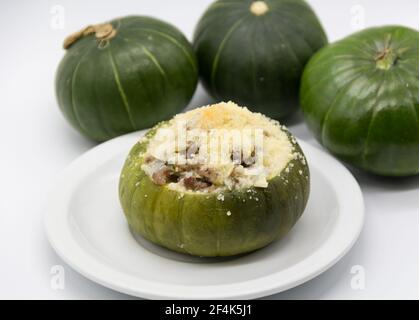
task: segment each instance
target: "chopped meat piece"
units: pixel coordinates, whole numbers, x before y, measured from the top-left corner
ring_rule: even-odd
[[[243,167],[249,167],[255,164],[256,162],[256,160],[255,151],[253,150],[250,156],[244,158],[241,164],[242,164]]]
[[[158,185],[164,185],[169,181],[170,177],[172,174],[172,172],[169,167],[162,167],[161,169],[157,171],[152,174],[152,180]]]
[[[171,172],[171,173],[168,178],[168,182],[171,183],[175,183],[179,182],[180,176],[179,174],[175,172]]]
[[[236,164],[240,164],[244,167],[249,167],[255,164],[256,162],[255,150],[252,151],[250,156],[244,157],[242,151],[237,150],[233,150],[232,154],[231,155],[231,160],[233,160],[233,163]]]
[[[199,165],[195,164],[188,164],[186,165],[175,165],[175,171],[178,172],[190,172],[198,170],[200,167]]]
[[[155,158],[151,155],[147,155],[144,160],[145,163],[147,164],[152,162],[157,159]]]
[[[190,144],[189,142],[186,152],[186,158],[188,159],[192,159],[198,154],[199,150],[199,145],[197,143],[193,142],[191,142]]]
[[[234,164],[240,164],[241,162],[241,158],[242,154],[240,150],[233,150],[231,156],[231,160],[232,160]]]
[[[249,167],[255,164],[256,162],[256,157],[248,156],[250,157],[245,158],[242,163],[243,167]]]
[[[216,180],[218,176],[217,172],[210,168],[201,168],[197,170],[197,173],[202,177],[209,181],[209,182],[214,183]]]
[[[184,185],[186,189],[195,190],[193,191],[200,190],[210,187],[208,186],[211,186],[211,183],[202,179],[201,179],[194,177],[185,177],[183,180]]]

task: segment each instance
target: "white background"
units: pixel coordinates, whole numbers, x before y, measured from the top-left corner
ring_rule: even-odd
[[[37,1],[0,1],[0,254],[0,298],[50,298],[54,299],[125,298],[129,297],[104,288],[82,277],[65,265],[50,247],[45,237],[42,223],[43,207],[58,175],[70,162],[95,145],[69,127],[59,112],[54,95],[54,75],[57,65],[64,53],[61,47],[64,37],[86,25],[129,14],[151,15],[175,24],[191,39],[195,24],[211,0],[148,0],[88,1],[41,0]],[[287,299],[311,299],[419,298],[419,177],[404,179],[385,179],[354,172],[364,192],[366,204],[366,223],[358,243],[336,266],[317,278],[299,287],[268,298]],[[310,0],[321,20],[332,42],[362,27],[387,24],[402,24],[419,29],[419,2],[415,0],[399,0],[395,2],[379,0]],[[63,265],[65,270],[65,290],[55,290],[50,286],[51,268],[55,265]],[[365,290],[354,290],[351,286],[351,269],[358,264],[365,269]],[[300,138],[317,145],[302,122],[301,117],[296,116],[289,128]],[[209,97],[199,88],[191,105],[200,106],[210,102]],[[64,9],[62,29],[57,23],[56,14]]]

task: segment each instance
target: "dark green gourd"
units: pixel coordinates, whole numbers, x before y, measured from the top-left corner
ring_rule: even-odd
[[[301,104],[309,127],[321,143],[335,155],[346,162],[373,173],[388,176],[403,176],[416,175],[419,171],[419,32],[408,28],[395,26],[368,29],[352,35],[323,49],[313,57],[307,66],[303,76],[301,94]]]
[[[277,119],[288,115],[298,109],[298,95],[301,75],[305,65],[311,56],[327,43],[327,38],[320,23],[315,14],[306,2],[302,0],[270,0],[262,1],[240,0],[219,0],[210,6],[201,19],[196,29],[194,37],[194,46],[198,57],[200,72],[204,85],[208,91],[215,99],[227,101],[231,100],[248,107],[253,111],[260,112]]]
[[[184,108],[193,96],[198,80],[196,57],[190,44],[180,31],[167,23],[148,17],[132,16],[113,20],[108,23],[88,27],[72,35],[66,39],[64,46],[67,51],[59,66],[56,77],[56,94],[60,108],[66,119],[82,134],[96,141],[103,141],[133,131],[150,127],[162,120],[169,118]]]

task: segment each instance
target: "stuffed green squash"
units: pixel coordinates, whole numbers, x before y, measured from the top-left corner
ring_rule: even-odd
[[[301,104],[308,126],[322,144],[336,156],[353,165],[373,173],[386,176],[407,176],[419,174],[419,32],[405,27],[390,26],[368,29],[354,34],[319,51],[308,64],[303,74],[301,92]]]
[[[285,128],[275,121],[229,102],[200,108],[178,115],[171,120],[160,124],[149,131],[132,149],[125,163],[120,177],[119,192],[121,205],[132,230],[152,242],[178,252],[207,257],[230,256],[253,251],[263,247],[287,234],[303,213],[309,196],[309,169],[304,155],[295,139]]]

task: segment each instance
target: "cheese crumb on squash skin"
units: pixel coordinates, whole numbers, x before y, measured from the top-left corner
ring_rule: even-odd
[[[155,135],[148,139],[148,147],[142,156],[145,160],[140,168],[154,181],[166,185],[170,189],[184,193],[194,192],[205,193],[219,192],[216,200],[225,201],[221,191],[247,188],[250,193],[252,187],[267,188],[269,180],[280,174],[284,170],[288,173],[292,167],[292,160],[306,161],[304,156],[294,150],[297,142],[294,137],[289,138],[287,129],[278,122],[258,113],[252,113],[246,108],[240,107],[232,102],[222,103],[198,108],[176,116],[158,129]],[[234,149],[231,136],[218,136],[219,132],[237,133],[241,140],[242,150]],[[185,154],[186,162],[180,164],[174,161],[179,154]],[[238,152],[242,157],[242,162],[238,163],[233,159],[234,152]],[[221,143],[215,147],[210,143],[211,139],[218,139]],[[249,141],[260,141],[260,136],[262,140],[262,147],[257,144],[251,145]],[[249,151],[250,145],[253,150],[247,153],[248,157],[244,157],[245,151]],[[218,162],[208,162],[209,159],[218,159]],[[161,180],[158,174],[166,175]],[[168,165],[171,171],[167,174]],[[250,133],[249,138],[245,135]]]

